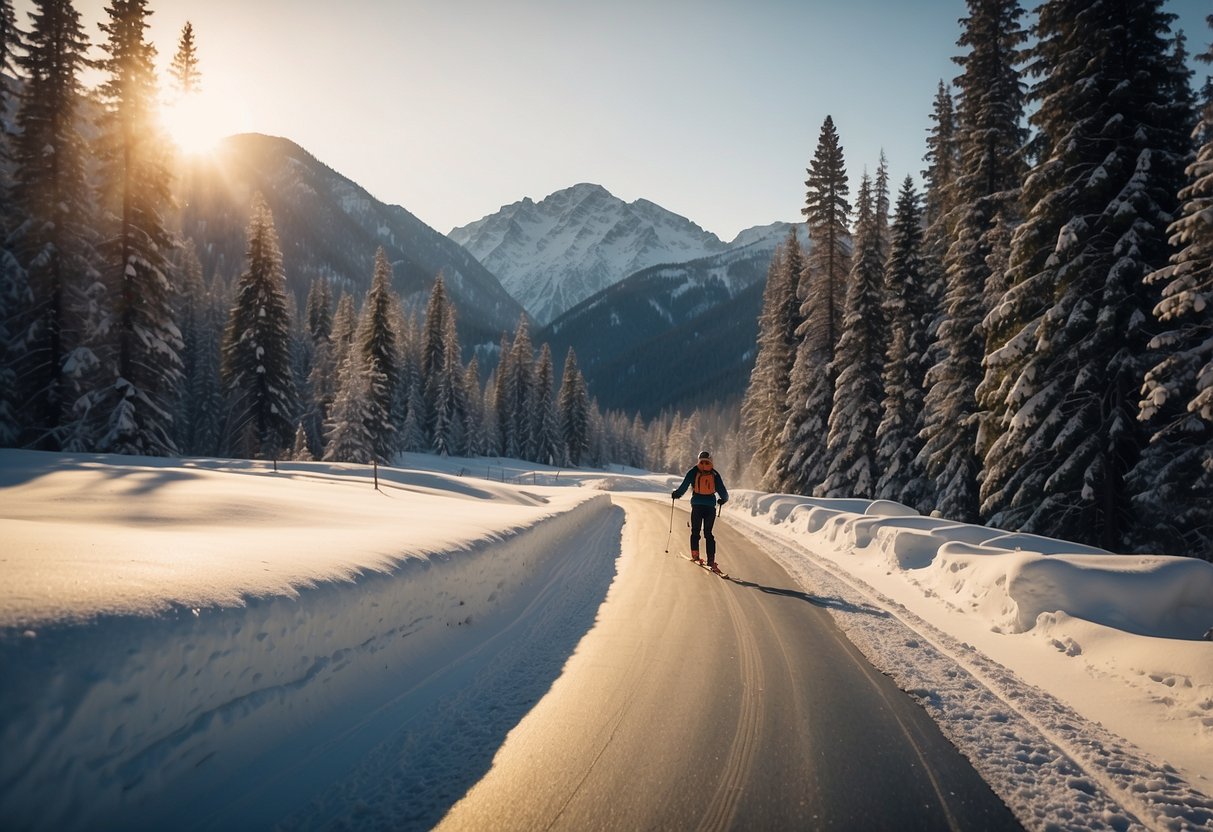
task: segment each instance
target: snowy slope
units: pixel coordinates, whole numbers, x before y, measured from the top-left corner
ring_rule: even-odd
[[[286,817],[325,827],[356,820],[361,788],[369,798],[379,784],[351,784],[345,817],[318,816],[298,799],[324,783],[297,781],[302,772],[334,782],[386,737],[406,753],[409,818],[379,818],[386,829],[440,814],[491,765],[492,752],[551,683],[592,622],[621,556],[621,514],[601,492],[638,492],[667,503],[671,478],[659,475],[519,469],[506,462],[407,455],[404,468],[382,468],[379,493],[364,466],[299,463],[169,460],[0,452],[0,828],[269,827]],[[1190,559],[1114,555],[1074,544],[923,517],[894,503],[738,492],[720,521],[745,527],[835,618],[854,643],[921,702],[1028,828],[1213,829],[1213,642],[1201,638],[1213,624],[1213,564]]]
[[[654,266],[636,273],[579,303],[537,333],[536,340],[550,344],[554,355],[563,355],[572,346],[593,393],[603,406],[651,418],[663,411],[708,406],[741,398],[753,367],[757,328],[766,276],[774,252],[795,226],[803,247],[809,244],[804,224],[777,223],[743,231],[724,251],[684,263]]]
[[[244,133],[225,139],[214,154],[185,158],[173,184],[182,213],[182,236],[194,239],[208,279],[215,271],[230,280],[243,268],[249,210],[253,193],[260,193],[271,208],[280,240],[288,288],[301,306],[313,280],[320,277],[334,282],[334,297],[345,291],[359,298],[370,284],[376,248],[382,246],[393,266],[394,287],[411,306],[423,309],[437,273],[443,273],[448,291],[459,310],[458,323],[463,344],[496,343],[502,331],[512,331],[522,310],[497,280],[472,255],[399,205],[387,205],[286,138]]]
[[[526,309],[534,321],[543,324],[589,296],[635,272],[654,264],[684,262],[722,250],[725,246],[715,235],[645,199],[625,203],[598,185],[582,183],[554,193],[536,203],[528,197],[479,220],[451,231],[449,237],[470,251]]]

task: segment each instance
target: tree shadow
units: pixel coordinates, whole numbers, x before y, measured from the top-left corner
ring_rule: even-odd
[[[755,582],[743,580],[735,577],[730,577],[726,579],[739,586],[754,589],[766,594],[800,600],[820,608],[837,610],[841,612],[868,615],[883,618],[888,618],[890,614],[886,611],[874,606],[866,604],[855,604],[835,596],[826,597],[815,595],[799,590],[766,586]]]

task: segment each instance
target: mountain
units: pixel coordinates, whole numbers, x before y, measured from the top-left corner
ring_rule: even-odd
[[[246,133],[226,139],[213,155],[189,157],[180,164],[175,188],[182,219],[182,236],[195,239],[206,275],[217,271],[230,280],[243,268],[249,212],[253,192],[261,192],[272,211],[281,244],[289,291],[302,306],[312,280],[322,276],[334,281],[335,294],[344,290],[360,297],[370,284],[376,247],[383,246],[394,268],[394,286],[409,305],[422,309],[436,275],[441,271],[457,309],[461,337],[465,346],[497,342],[503,331],[512,333],[523,310],[498,280],[464,249],[399,206],[382,203],[357,184],[335,172],[288,139]]]
[[[644,199],[626,203],[598,185],[583,183],[554,193],[536,203],[527,197],[475,222],[452,230],[448,237],[462,245],[490,270],[536,322],[543,325],[583,300],[648,266],[692,260],[723,251],[726,244],[694,223]]]
[[[535,341],[550,343],[554,357],[561,358],[572,346],[591,390],[603,408],[637,412],[648,419],[666,409],[683,409],[736,400],[744,393],[754,361],[757,327],[767,270],[776,246],[787,238],[791,223],[777,223],[743,232],[724,252],[679,264],[650,267],[632,275],[575,306],[536,334]],[[802,246],[807,246],[807,234],[803,224],[796,225]]]

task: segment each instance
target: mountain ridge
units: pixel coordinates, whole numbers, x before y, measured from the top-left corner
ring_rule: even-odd
[[[724,250],[727,244],[687,218],[677,215],[644,198],[625,203],[599,184],[584,182],[553,192],[537,202],[528,196],[476,221],[453,229],[447,236],[462,245],[492,273],[538,324],[546,324],[580,301],[642,269],[663,262],[683,262]]]
[[[466,345],[497,343],[502,331],[512,331],[523,309],[476,258],[403,207],[378,200],[362,186],[334,170],[290,139],[248,132],[225,138],[213,154],[180,160],[174,189],[181,209],[181,236],[194,239],[206,274],[219,273],[230,280],[242,270],[252,193],[260,192],[271,209],[278,230],[289,290],[301,305],[314,278],[328,278],[337,290],[359,294],[370,285],[376,249],[382,246],[393,265],[393,286],[411,308],[423,308],[436,276],[441,272],[459,313],[459,330]]]

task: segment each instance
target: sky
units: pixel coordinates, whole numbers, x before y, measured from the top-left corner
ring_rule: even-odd
[[[727,241],[746,227],[800,218],[806,173],[825,116],[834,117],[854,188],[865,168],[873,172],[883,149],[894,181],[920,176],[931,107],[939,80],[951,81],[964,0],[752,0],[618,0],[608,3],[573,0],[352,0],[336,5],[326,0],[152,0],[151,38],[166,68],[185,22],[192,22],[199,56],[205,116],[191,131],[193,139],[249,131],[287,137],[385,202],[400,204],[443,234],[528,196],[535,200],[580,182],[598,183],[627,202],[643,197],[690,219]],[[1175,0],[1169,5],[1198,53],[1207,41],[1204,0]],[[97,42],[107,0],[76,0],[90,38]],[[17,0],[19,25],[24,25],[31,0]]]

